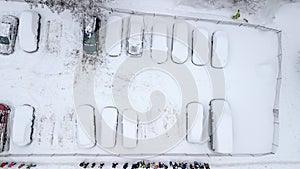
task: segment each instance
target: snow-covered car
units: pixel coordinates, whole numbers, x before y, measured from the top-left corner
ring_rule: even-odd
[[[210,106],[211,120],[211,149],[215,152],[220,153],[229,154],[233,152],[233,119],[231,111],[229,104],[226,100],[220,99],[215,99],[210,102]]]
[[[152,32],[151,51],[151,58],[155,60],[158,63],[163,63],[167,61],[168,59],[168,28],[166,23],[156,23],[152,28]]]
[[[91,18],[86,18],[84,21],[83,44],[83,50],[88,54],[93,54],[97,53],[98,47],[98,32],[100,25],[99,20],[97,17],[93,17]]]
[[[7,130],[9,119],[9,114],[11,109],[10,108],[8,105],[0,103],[0,152],[3,152],[5,149],[8,138],[8,128]]]
[[[171,53],[172,53],[171,57],[173,62],[178,63],[176,64],[181,64],[187,61],[189,54],[189,50],[188,43],[189,45],[188,32],[189,32],[188,27],[186,23],[174,23],[173,27],[172,46]]]
[[[229,53],[229,41],[227,33],[223,31],[215,31],[212,36],[213,39],[212,50],[213,48],[211,62],[211,66],[218,69],[222,69],[226,67],[228,61]]]
[[[143,18],[138,16],[134,17],[132,16],[130,19],[130,23],[129,28],[127,42],[127,52],[129,55],[136,56],[140,56],[142,53],[144,32],[143,29]]]
[[[33,106],[26,104],[16,108],[14,112],[13,123],[13,129],[12,136],[12,140],[15,145],[22,146],[29,145],[32,141],[33,128],[34,124],[35,116],[35,109]]]
[[[142,51],[142,43],[141,36],[136,35],[134,36],[129,39],[128,40],[128,51],[127,49],[128,54],[132,55],[136,55],[137,56],[141,55]]]
[[[81,105],[77,108],[77,112],[78,118],[76,126],[77,128],[77,143],[78,147],[83,148],[91,148],[95,146],[96,142],[95,115],[95,109],[93,106],[89,105]]]
[[[186,108],[187,112],[187,136],[186,138],[189,143],[198,144],[200,144],[202,141],[203,128],[204,112],[204,108],[202,104],[197,102],[192,102],[188,104]]]
[[[122,28],[123,22],[121,17],[119,16],[112,16],[108,18],[107,23],[106,30],[105,43],[105,47],[106,53],[110,56],[115,57],[120,55],[122,51]]]
[[[126,148],[134,148],[137,146],[138,140],[138,117],[136,112],[134,111],[128,110],[123,112],[122,125],[123,142],[123,146]]]
[[[106,148],[113,148],[116,144],[117,133],[118,121],[118,117],[119,113],[117,108],[108,106],[103,109],[101,113],[101,122],[100,141],[100,145]]]
[[[18,26],[18,22],[19,22],[17,17],[9,15],[3,15],[0,22],[0,53],[3,54],[11,54],[14,52],[14,48],[17,34]]]
[[[33,11],[23,11],[20,16],[19,35],[19,40],[20,46],[24,51],[29,52],[34,52],[38,50],[39,35],[40,23],[40,16],[37,12]]]
[[[203,28],[197,28],[193,30],[192,35],[192,57],[191,59],[193,64],[197,66],[202,66],[206,65],[209,61],[211,49],[211,36],[207,30]]]

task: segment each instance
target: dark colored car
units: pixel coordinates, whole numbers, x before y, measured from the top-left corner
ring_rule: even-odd
[[[98,38],[100,23],[99,19],[96,17],[90,17],[92,18],[87,18],[84,20],[83,45],[83,50],[88,54],[93,54],[97,53],[98,47]]]
[[[5,147],[7,143],[8,137],[7,135],[9,118],[9,114],[11,111],[10,107],[8,105],[0,103],[0,152],[3,152],[5,149]]]

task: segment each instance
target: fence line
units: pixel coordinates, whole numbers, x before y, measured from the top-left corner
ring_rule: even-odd
[[[215,19],[209,19],[197,17],[186,16],[178,15],[174,15],[157,13],[145,12],[119,8],[114,8],[103,6],[100,8],[107,10],[107,11],[123,13],[128,14],[141,15],[145,15],[165,17],[173,17],[174,19],[178,19],[196,21],[201,21],[214,23],[219,24],[229,25],[242,26],[249,27],[266,31],[272,31],[277,33],[281,32],[280,30],[273,28],[261,25],[254,24],[241,22],[233,21],[226,21]]]
[[[197,157],[201,156],[212,157],[220,157],[224,156],[239,157],[258,157],[272,154],[274,153],[269,152],[269,153],[249,154],[216,154],[218,153],[212,154],[205,153],[201,154],[202,153],[198,154],[178,153],[174,153],[158,154],[148,153],[128,154],[98,154],[78,153],[38,153],[22,154],[8,153],[4,154],[0,154],[0,157],[71,157],[69,156],[78,157],[84,156],[95,157],[120,157],[125,156],[129,157],[140,156],[164,156],[177,157],[175,156],[182,157]]]

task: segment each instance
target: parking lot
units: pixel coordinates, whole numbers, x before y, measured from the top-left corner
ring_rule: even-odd
[[[276,32],[264,31],[250,27],[242,27],[199,21],[187,21],[171,17],[145,16],[113,13],[100,21],[98,54],[87,54],[82,47],[83,36],[80,24],[71,19],[71,15],[67,13],[57,15],[46,9],[33,9],[41,15],[40,24],[39,49],[31,54],[21,49],[19,36],[17,36],[14,54],[8,55],[1,55],[0,70],[1,77],[5,80],[0,90],[0,101],[11,106],[13,114],[26,103],[34,108],[35,116],[32,139],[27,145],[17,146],[13,142],[4,154],[55,154],[66,153],[71,155],[76,153],[89,154],[155,154],[159,153],[180,154],[194,154],[203,155],[219,153],[230,154],[261,154],[273,152],[274,123],[275,119],[273,110],[277,100],[277,78],[279,73],[278,48],[278,37]],[[22,11],[27,8],[26,4],[16,3],[20,10],[6,11],[2,8],[3,12],[19,17]],[[91,65],[86,62],[82,63],[85,57],[94,57],[101,61]],[[149,144],[157,145],[157,148],[148,149]],[[217,125],[210,122],[210,118],[215,118]],[[219,103],[225,106],[220,109]],[[227,133],[225,137],[220,133]],[[13,124],[15,119],[11,118]]]
[[[273,110],[276,97],[277,77],[279,72],[278,50],[264,50],[270,47],[278,49],[278,37],[276,33],[263,31],[251,28],[201,22],[187,22],[177,19],[157,16],[121,15],[117,13],[107,18],[108,25],[104,29],[105,35],[105,65],[100,65],[95,72],[90,74],[89,79],[95,78],[94,82],[84,79],[82,83],[94,89],[93,91],[85,90],[85,98],[94,94],[96,99],[78,100],[77,104],[87,104],[95,106],[96,124],[96,131],[102,131],[101,115],[108,105],[117,108],[121,118],[111,117],[115,122],[110,122],[108,126],[112,133],[119,133],[111,138],[102,137],[96,133],[95,140],[101,147],[101,141],[110,142],[108,150],[122,154],[140,152],[154,154],[161,150],[143,149],[148,144],[160,144],[162,149],[173,145],[177,146],[168,153],[179,153],[178,150],[184,149],[191,154],[202,154],[211,153],[209,138],[210,132],[216,132],[214,146],[220,147],[219,153],[240,154],[261,154],[273,151],[273,145],[277,129],[273,122],[277,120]],[[134,134],[137,130],[137,135],[129,135],[123,132],[127,122],[133,126],[139,123],[137,128],[128,127]],[[122,139],[129,137],[135,146],[129,150]],[[209,114],[215,114],[215,126],[209,122]],[[219,102],[223,105],[229,104],[220,110],[214,107]],[[232,150],[223,150],[221,146],[226,147],[231,144]],[[178,140],[185,139],[187,129],[187,140],[178,145]],[[244,41],[252,41],[253,46],[249,47]],[[197,94],[191,94],[188,89],[197,90]],[[225,133],[232,136],[228,138],[217,133]],[[251,34],[251,37],[242,38],[244,34]],[[262,41],[268,42],[268,47],[261,44]],[[157,143],[156,140],[165,140],[165,144],[161,142]],[[160,103],[165,103],[165,108],[160,107]],[[114,127],[117,123],[124,126]],[[257,72],[265,72],[258,76]],[[186,114],[191,115],[186,120]],[[228,128],[228,123],[233,125]],[[216,126],[216,130],[210,128]],[[152,138],[160,138],[153,141]],[[264,95],[258,93],[269,93]],[[133,25],[137,29],[132,29]],[[260,95],[259,99],[255,95]]]

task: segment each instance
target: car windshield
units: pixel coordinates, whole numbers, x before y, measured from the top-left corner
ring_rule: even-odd
[[[0,42],[1,44],[5,44],[8,45],[9,44],[9,40],[8,37],[6,37],[0,36]]]

